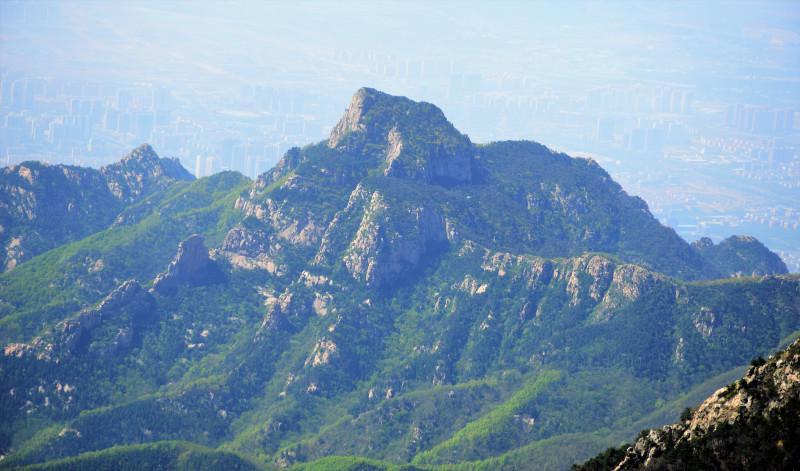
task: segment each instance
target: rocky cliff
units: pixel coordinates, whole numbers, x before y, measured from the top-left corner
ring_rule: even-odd
[[[731,384],[716,391],[694,410],[686,409],[680,422],[657,429],[643,431],[633,445],[623,450],[607,451],[605,456],[594,459],[574,469],[612,469],[616,471],[647,469],[657,470],[680,469],[794,469],[800,461],[800,339],[787,348],[766,360],[759,358],[753,361],[745,376]]]
[[[452,234],[448,235],[447,222],[435,209],[421,205],[414,205],[392,209],[379,191],[369,193],[359,186],[351,195],[347,208],[340,214],[341,218],[332,223],[328,230],[329,234],[334,233],[340,225],[348,224],[348,219],[358,219],[357,228],[344,252],[343,262],[352,276],[370,286],[381,286],[398,278],[416,267],[424,256],[442,245],[447,243]],[[331,255],[330,245],[323,245],[317,255],[318,261]]]
[[[195,178],[182,166],[177,158],[160,158],[149,144],[143,144],[119,161],[101,168],[100,172],[110,192],[118,199],[125,202],[131,202],[150,192],[167,187],[174,181],[187,181]]]
[[[21,357],[33,354],[38,360],[59,363],[81,354],[88,353],[97,356],[105,356],[126,351],[131,347],[135,336],[148,322],[153,320],[153,311],[155,307],[152,297],[134,280],[128,280],[113,290],[96,305],[82,309],[77,315],[59,322],[48,332],[34,339],[30,344],[16,343],[7,345],[4,350],[4,356]]]

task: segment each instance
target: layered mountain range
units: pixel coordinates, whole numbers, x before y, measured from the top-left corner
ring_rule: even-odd
[[[290,150],[274,168],[252,181],[230,171],[195,180],[173,160],[158,158],[148,145],[101,171],[28,163],[5,169],[0,177],[6,273],[0,276],[0,338],[6,347],[0,360],[1,466],[118,467],[136,460],[171,467],[190,466],[196,458],[221,467],[376,468],[405,464],[421,469],[447,464],[457,469],[565,468],[632,437],[643,426],[658,426],[676,419],[676,407],[723,384],[754,356],[764,355],[800,330],[800,280],[771,252],[754,238],[737,236],[715,245],[706,239],[690,245],[653,217],[642,199],[628,195],[595,161],[572,158],[530,141],[475,144],[451,124],[436,106],[363,88],[357,92],[327,141]]]
[[[149,145],[142,145],[120,161],[97,170],[65,165],[51,165],[34,161],[4,168],[0,173],[0,243],[3,247],[2,268],[8,270],[36,255],[65,243],[80,239],[109,226],[124,208],[139,201],[152,193],[166,188],[175,181],[189,181],[195,178],[179,164],[178,159],[161,159]]]

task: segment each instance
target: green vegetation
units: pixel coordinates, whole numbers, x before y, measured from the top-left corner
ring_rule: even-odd
[[[520,445],[521,438],[526,427],[533,428],[534,418],[524,412],[532,407],[532,402],[547,384],[560,379],[560,373],[546,371],[541,373],[529,384],[523,387],[509,399],[478,420],[471,422],[454,434],[451,438],[416,456],[413,462],[420,464],[442,462],[474,461],[492,454],[503,452]]]
[[[227,452],[221,452],[186,442],[173,441],[175,442],[161,442],[132,446],[117,446],[97,452],[89,452],[73,457],[52,461],[38,465],[33,465],[23,468],[27,470],[58,471],[63,470],[86,469],[116,471],[151,469],[196,470],[261,470],[265,467],[239,455]]]
[[[651,216],[643,202],[626,194],[596,163],[559,154],[533,142],[503,142],[476,146],[454,129],[437,107],[364,91],[371,101],[360,118],[330,146],[325,142],[290,150],[278,165],[252,182],[231,171],[190,182],[176,179],[108,207],[109,217],[0,275],[0,340],[6,348],[0,360],[1,467],[39,465],[58,468],[147,466],[172,468],[281,466],[298,469],[562,469],[632,437],[638,430],[676,420],[681,410],[731,380],[734,369],[770,351],[800,332],[800,278],[784,275],[691,282],[718,274],[716,266]],[[224,275],[212,284],[179,283],[174,293],[146,292],[175,256],[179,243],[195,232],[204,236],[214,264]],[[142,284],[142,299],[101,310],[103,299],[130,278]],[[401,138],[403,151],[389,163],[390,134]]]
[[[743,236],[732,236],[715,245],[710,239],[704,238],[694,243],[693,247],[706,259],[715,266],[719,273],[725,276],[750,276],[774,273],[788,273],[788,269],[778,255],[772,252],[755,238]]]
[[[142,145],[121,161],[98,170],[64,165],[50,165],[37,162],[24,162],[17,166],[9,167],[0,172],[0,228],[0,245],[5,249],[0,255],[0,273],[36,255],[63,244],[83,238],[112,224],[120,211],[180,181],[190,181],[194,178],[173,159],[160,159],[148,145]]]
[[[651,469],[659,470],[676,469],[734,469],[742,466],[766,469],[793,469],[800,458],[800,450],[797,445],[800,441],[800,400],[797,396],[797,384],[794,380],[799,366],[800,340],[756,366],[750,366],[744,376],[701,403],[696,411],[690,408],[685,409],[680,418],[681,422],[659,429],[641,431],[633,446],[627,445],[609,449],[579,465],[572,466],[574,470]],[[735,420],[731,420],[731,413],[735,413]]]
[[[23,340],[32,336],[45,324],[79,307],[96,301],[117,285],[121,280],[133,278],[146,281],[162,270],[173,256],[178,243],[192,233],[202,233],[210,245],[218,244],[240,216],[231,206],[239,194],[246,189],[249,181],[239,174],[227,172],[190,183],[176,183],[164,193],[154,195],[141,204],[149,208],[147,216],[131,225],[113,226],[84,239],[47,252],[11,271],[0,276],[0,297],[3,301],[0,322],[0,339],[6,342]]]

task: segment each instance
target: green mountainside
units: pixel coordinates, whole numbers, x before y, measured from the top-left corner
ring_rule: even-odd
[[[194,180],[193,176],[181,166],[177,159],[160,159],[149,145],[142,145],[117,163],[104,167],[99,170],[63,165],[49,165],[37,162],[27,162],[0,170],[0,243],[2,247],[2,271],[9,270],[29,258],[65,243],[80,239],[111,225],[122,209],[154,192],[165,189],[175,182]]]
[[[677,405],[730,382],[730,372],[800,331],[800,279],[775,262],[769,250],[713,250],[688,244],[652,216],[641,199],[627,195],[595,162],[555,153],[535,142],[471,143],[432,105],[361,88],[327,141],[290,150],[274,168],[252,181],[230,171],[193,181],[172,170],[171,181],[104,200],[80,200],[105,217],[83,235],[53,235],[53,247],[0,275],[0,453],[0,466],[85,467],[108,469],[134,458],[165,468],[191,467],[208,460],[221,466],[318,469],[562,469],[632,437],[638,429],[675,421]],[[144,179],[115,177],[106,188]],[[7,231],[24,234],[31,228],[12,223]]]

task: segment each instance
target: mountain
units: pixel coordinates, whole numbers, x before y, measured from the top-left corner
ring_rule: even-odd
[[[187,181],[195,178],[183,168],[176,159],[161,159],[149,145],[142,145],[118,162],[98,170],[65,165],[50,165],[37,162],[27,162],[2,169],[0,173],[0,242],[3,248],[2,268],[7,271],[33,256],[65,243],[83,238],[110,225],[124,207],[140,200],[153,192],[166,188],[175,181]]]
[[[139,454],[168,463],[187,446],[259,466],[304,469],[383,468],[402,463],[421,470],[449,464],[455,469],[562,469],[621,442],[634,424],[673,421],[675,404],[727,382],[730,372],[800,331],[800,277],[766,269],[771,251],[729,261],[739,272],[764,275],[721,279],[726,254],[711,258],[658,222],[641,199],[628,195],[593,161],[568,157],[531,141],[473,144],[433,105],[361,88],[326,141],[290,150],[274,168],[252,181],[230,171],[194,181],[175,179],[117,210],[113,220],[86,237],[63,243],[0,275],[0,340],[5,346],[0,362],[1,466],[116,462]]]
[[[573,468],[577,470],[695,469],[794,469],[800,459],[800,354],[800,340],[766,360],[757,358],[742,378],[716,391],[694,410],[686,409],[679,423],[641,432],[632,446],[608,450],[602,455]]]
[[[627,195],[594,161],[570,158],[532,142],[505,142],[474,146],[448,122],[440,110],[432,105],[390,96],[368,88],[357,91],[344,117],[334,129],[328,141],[295,152],[256,182],[254,189],[241,203],[246,215],[262,220],[273,218],[271,204],[301,225],[311,244],[324,239],[316,259],[319,264],[345,249],[358,232],[361,236],[348,261],[348,269],[357,277],[373,277],[366,270],[372,256],[389,258],[390,264],[376,264],[375,283],[384,283],[419,261],[427,246],[459,237],[498,248],[533,253],[547,257],[568,257],[590,252],[614,253],[626,260],[672,275],[690,279],[716,277],[719,273],[673,231],[656,222],[641,199]],[[400,230],[415,226],[402,243],[387,240],[380,247],[363,224],[364,215],[380,212],[386,216],[381,228],[390,239]],[[297,196],[324,188],[334,207],[296,207],[308,203]],[[271,191],[282,179],[286,179],[275,194]]]
[[[702,238],[692,244],[697,251],[716,268],[718,272],[725,276],[759,276],[767,274],[788,273],[788,269],[780,257],[773,253],[755,238],[747,236],[732,236],[715,245],[709,238]]]

